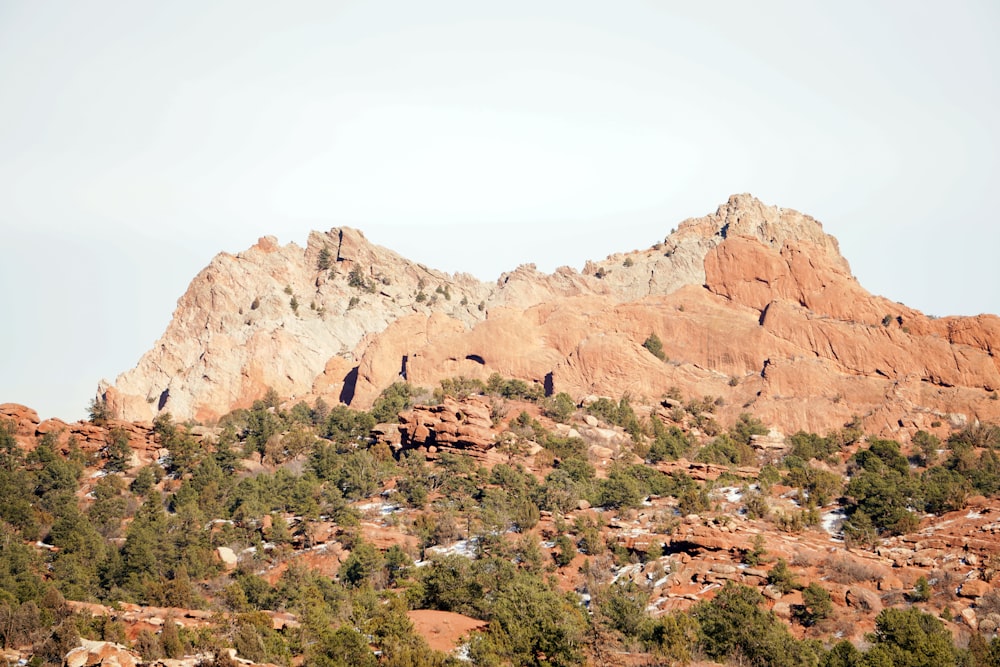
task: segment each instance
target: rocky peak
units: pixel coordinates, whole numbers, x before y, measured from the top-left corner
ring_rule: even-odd
[[[933,319],[864,290],[854,278],[834,239],[810,216],[763,203],[750,195],[734,195],[713,214],[684,221],[660,244],[587,263],[582,272],[565,267],[545,275],[529,263],[501,276],[495,285],[431,269],[369,242],[361,232],[347,227],[311,233],[304,248],[266,237],[239,255],[220,254],[191,282],[163,336],[135,367],[99,389],[115,416],[144,421],[165,410],[177,418],[211,421],[236,408],[249,406],[270,388],[292,401],[318,398],[365,407],[390,383],[403,379],[419,386],[432,386],[445,377],[487,378],[493,371],[579,396],[590,394],[656,397],[674,385],[690,396],[719,395],[741,411],[751,406],[784,430],[835,428],[855,414],[870,414],[881,430],[939,420],[936,416],[960,412],[973,420],[1000,412],[985,392],[1000,388],[1000,368],[991,351],[1000,348],[1000,320],[994,317]],[[641,344],[652,331],[662,339],[669,363],[651,356]],[[900,419],[896,411],[928,417]]]

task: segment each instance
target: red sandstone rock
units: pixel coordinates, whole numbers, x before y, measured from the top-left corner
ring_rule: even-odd
[[[431,649],[448,653],[452,651],[458,646],[461,639],[476,631],[482,630],[487,626],[486,622],[456,613],[436,610],[414,610],[406,613],[414,625],[414,631],[426,640]]]
[[[987,582],[976,579],[964,581],[959,588],[958,595],[965,598],[976,599],[988,593],[992,588]]]
[[[588,264],[582,273],[563,268],[548,276],[528,265],[504,275],[493,285],[430,270],[367,242],[361,233],[347,228],[312,234],[306,247],[280,246],[269,237],[240,255],[221,254],[192,281],[163,337],[135,368],[101,390],[114,414],[144,421],[167,409],[178,419],[213,420],[235,408],[247,407],[269,387],[294,400],[321,397],[366,408],[387,385],[404,378],[417,386],[435,386],[440,379],[461,375],[483,379],[495,372],[570,393],[576,399],[589,394],[657,399],[671,386],[688,396],[720,396],[724,400],[716,418],[725,425],[745,410],[787,434],[800,429],[823,432],[840,427],[855,414],[865,415],[864,428],[873,433],[901,438],[936,421],[1000,420],[1000,402],[989,399],[1000,383],[1000,317],[932,319],[882,297],[870,295],[855,280],[836,243],[815,220],[791,210],[768,206],[745,194],[732,197],[712,215],[683,222],[663,244],[629,254],[626,267],[621,254]],[[483,444],[486,432],[433,430],[446,446],[466,442]],[[652,331],[663,340],[669,364],[653,357],[641,345]],[[324,247],[335,257],[333,271],[318,271],[315,260]],[[420,422],[408,436],[423,443],[433,431]]]

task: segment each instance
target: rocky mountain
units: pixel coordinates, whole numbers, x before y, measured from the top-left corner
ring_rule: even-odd
[[[867,432],[885,434],[1000,419],[1000,359],[1000,318],[994,316],[934,318],[865,290],[852,275],[835,239],[808,215],[764,204],[750,195],[734,195],[713,214],[682,222],[660,244],[587,263],[581,273],[565,266],[548,275],[527,264],[501,276],[495,284],[433,270],[367,241],[361,232],[347,227],[310,235],[305,248],[266,237],[239,255],[221,253],[190,283],[165,333],[133,369],[99,386],[99,396],[117,418],[141,422],[167,410],[176,418],[211,422],[235,408],[248,407],[271,387],[283,397],[368,407],[382,389],[401,379],[426,388],[455,375],[484,380],[493,373],[541,384],[550,393],[636,397],[653,401],[675,386],[686,396],[721,396],[721,418],[731,420],[745,410],[786,431],[832,429],[859,415]],[[642,346],[651,333],[663,341],[664,361]]]

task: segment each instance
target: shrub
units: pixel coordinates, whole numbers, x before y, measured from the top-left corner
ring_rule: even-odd
[[[832,612],[832,603],[830,593],[816,582],[812,582],[802,590],[804,609],[799,615],[800,620],[807,625],[811,625],[830,616]]]
[[[597,597],[597,606],[606,624],[626,637],[637,637],[642,631],[648,620],[646,609],[649,599],[649,593],[641,589],[633,582],[628,580],[613,583],[602,589]]]
[[[347,281],[349,286],[358,289],[368,289],[368,282],[360,266],[355,265],[349,272]]]
[[[480,395],[486,393],[486,385],[480,380],[463,377],[444,378],[440,383],[440,387],[434,391],[434,398],[439,401],[443,400],[445,396],[462,399],[472,395]]]
[[[550,397],[543,402],[542,411],[544,415],[558,422],[564,423],[568,421],[576,409],[576,404],[568,394],[564,392],[560,392],[554,396]]]
[[[777,667],[804,667],[818,664],[817,649],[810,643],[796,641],[785,626],[772,612],[762,609],[763,597],[755,590],[745,586],[728,582],[713,600],[698,603],[692,610],[692,615],[699,625],[698,635],[702,649],[710,658],[719,661],[727,659],[741,660],[750,665],[767,665]]]
[[[744,465],[754,461],[754,450],[746,444],[734,442],[729,435],[724,434],[717,437],[709,444],[701,448],[696,456],[696,461],[725,465]]]
[[[929,600],[931,596],[931,588],[926,576],[920,576],[916,582],[912,591],[909,596],[912,601],[917,602],[925,602]]]
[[[377,423],[397,422],[399,413],[410,408],[413,404],[412,400],[414,393],[413,389],[407,382],[396,382],[383,390],[372,406],[371,415]]]
[[[321,272],[329,269],[331,264],[332,256],[328,247],[324,246],[320,251],[317,258],[317,270]]]
[[[662,342],[658,336],[654,333],[650,333],[646,340],[642,344],[651,354],[662,361],[666,361],[667,359],[665,352],[664,353]]]
[[[555,543],[557,551],[553,552],[553,557],[558,567],[564,567],[570,564],[577,552],[577,550],[571,539],[563,533],[556,538]]]
[[[874,636],[874,644],[868,653],[869,660],[866,664],[890,664],[900,667],[934,667],[956,664],[956,653],[950,633],[940,620],[915,608],[905,609],[889,608],[882,611],[876,618],[876,626]],[[883,662],[879,662],[872,659],[876,653]]]
[[[786,594],[792,591],[802,589],[802,585],[797,582],[792,572],[787,563],[784,559],[779,559],[769,572],[767,578],[768,583],[778,589],[782,594]]]
[[[529,385],[527,382],[517,379],[505,379],[498,373],[494,373],[487,379],[486,388],[489,393],[498,395],[507,399],[521,399],[531,401],[538,401],[544,397],[544,389],[539,385],[534,383]]]

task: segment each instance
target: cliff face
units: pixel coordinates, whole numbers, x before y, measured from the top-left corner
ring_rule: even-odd
[[[98,390],[117,417],[144,421],[165,410],[180,419],[213,420],[235,408],[248,406],[271,386],[283,397],[311,400],[317,396],[366,408],[384,387],[402,378],[424,387],[457,375],[484,379],[494,372],[541,383],[554,392],[657,398],[673,385],[689,396],[722,396],[724,418],[747,410],[787,431],[803,428],[824,432],[859,414],[871,432],[887,433],[941,422],[1000,418],[1000,402],[991,397],[1000,386],[1000,317],[933,319],[864,290],[852,276],[836,242],[813,218],[738,194],[709,216],[683,222],[661,244],[587,264],[581,273],[565,267],[544,275],[528,265],[502,275],[495,285],[432,270],[367,242],[360,232],[346,228],[311,234],[305,249],[292,244],[280,248],[268,237],[240,255],[219,254],[192,282],[164,335],[134,368]],[[659,361],[641,346],[650,332],[660,336],[670,361]]]

